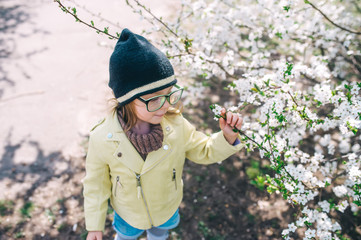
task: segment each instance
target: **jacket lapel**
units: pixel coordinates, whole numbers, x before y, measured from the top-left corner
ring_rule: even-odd
[[[110,124],[109,132],[107,136],[107,141],[115,141],[119,143],[114,153],[113,152],[113,157],[115,158],[127,167],[133,171],[139,174],[143,174],[150,170],[162,161],[173,151],[171,146],[167,140],[168,136],[172,133],[173,130],[171,124],[164,117],[161,124],[164,136],[162,147],[156,151],[149,153],[145,161],[144,161],[130,141],[127,137],[120,125],[116,113],[114,113],[110,119],[111,123]]]
[[[127,167],[133,171],[139,174],[142,172],[143,164],[144,166],[144,161],[142,158],[128,139],[124,133],[120,134],[120,139],[119,144],[116,150],[113,155],[115,158]]]
[[[116,112],[110,117],[109,132],[107,136],[107,141],[113,141],[118,142],[118,146],[112,156],[117,159],[116,160],[120,162],[133,171],[139,174],[141,173],[144,163],[142,158],[128,139],[121,126],[118,120]]]

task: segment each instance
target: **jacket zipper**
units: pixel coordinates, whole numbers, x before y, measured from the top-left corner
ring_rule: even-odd
[[[152,217],[151,219],[150,214],[147,202],[145,199],[144,193],[143,191],[142,184],[140,180],[140,177],[147,172],[149,172],[151,170],[165,159],[172,151],[172,149],[170,149],[169,153],[165,155],[161,161],[160,161],[150,169],[147,171],[141,174],[139,174],[133,171],[137,180],[137,196],[139,200],[141,195],[142,196],[145,207],[145,208],[147,211],[148,216],[150,224],[153,228],[154,225],[153,224]]]
[[[142,196],[144,204],[145,204],[146,209],[151,226],[152,227],[154,226],[151,218],[149,210],[144,194],[141,184],[141,175],[147,173],[145,172],[141,174],[137,174],[136,172],[133,173],[136,175],[137,183],[137,195],[138,199],[140,199],[140,195]],[[172,151],[172,149],[171,149],[168,154],[165,155],[161,161],[160,161],[150,169],[147,172],[154,168],[156,166],[166,158]]]
[[[151,224],[151,227],[153,227],[153,223],[150,215],[149,209],[144,196],[143,190],[141,184],[141,175],[136,173],[134,174],[136,174],[137,184],[137,195],[138,199],[140,199],[140,195],[142,196],[143,200],[143,201],[145,205],[149,220]]]
[[[173,169],[173,174],[172,181],[174,181],[175,185],[175,190],[177,190],[176,174],[176,171],[174,167]]]

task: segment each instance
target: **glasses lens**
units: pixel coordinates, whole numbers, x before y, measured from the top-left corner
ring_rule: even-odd
[[[148,111],[153,112],[151,111],[155,111],[159,109],[163,106],[164,103],[166,98],[163,96],[159,97],[153,99],[148,102]]]
[[[174,92],[169,96],[169,101],[171,105],[172,103],[172,105],[177,103],[181,97],[182,93],[182,90],[178,90]]]

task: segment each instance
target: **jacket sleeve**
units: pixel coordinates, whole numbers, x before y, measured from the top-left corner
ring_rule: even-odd
[[[108,207],[108,200],[111,194],[111,184],[109,174],[109,168],[101,154],[101,144],[97,144],[96,137],[91,135],[89,140],[89,144],[88,151],[86,159],[86,175],[84,181],[83,180],[84,189],[83,193],[84,197],[84,209],[86,228],[89,231],[102,231],[104,230],[106,215]]]
[[[189,160],[199,164],[209,164],[222,161],[238,151],[243,148],[244,144],[242,142],[234,146],[228,143],[224,136],[222,131],[215,133],[210,136],[208,136],[201,132],[197,131],[194,126],[184,119],[184,133],[186,156]],[[240,135],[238,138],[240,139]]]

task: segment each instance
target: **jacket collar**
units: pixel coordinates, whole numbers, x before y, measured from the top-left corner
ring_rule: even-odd
[[[108,116],[108,120],[109,122],[106,137],[105,135],[106,141],[111,141],[118,142],[119,144],[112,156],[123,163],[126,166],[133,171],[138,174],[143,174],[150,170],[167,157],[172,151],[172,147],[167,140],[168,136],[173,132],[173,128],[165,115],[163,118],[161,124],[163,131],[164,137],[163,142],[163,146],[159,149],[148,154],[146,160],[144,161],[127,137],[119,122],[116,111]]]

